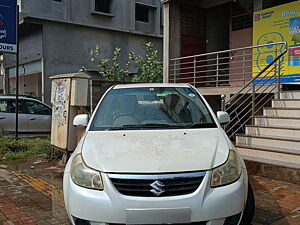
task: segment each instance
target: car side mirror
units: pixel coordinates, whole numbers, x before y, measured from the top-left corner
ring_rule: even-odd
[[[218,111],[217,113],[217,117],[219,121],[220,124],[223,125],[224,125],[230,122],[230,118],[228,113],[224,111]]]
[[[82,114],[75,116],[75,117],[73,121],[73,125],[77,127],[87,127],[88,122],[89,118],[88,120],[88,115],[86,114]]]

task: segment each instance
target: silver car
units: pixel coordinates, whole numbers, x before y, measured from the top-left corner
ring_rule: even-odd
[[[50,135],[51,127],[51,116],[52,112],[51,108],[47,105],[33,98],[21,96],[19,98],[19,133],[21,137],[36,136],[46,136]],[[0,136],[9,136],[15,133],[15,125],[16,117],[15,110],[16,106],[15,101],[15,96],[4,95],[0,95]]]

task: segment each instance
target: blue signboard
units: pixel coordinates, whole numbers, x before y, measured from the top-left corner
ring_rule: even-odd
[[[15,53],[17,52],[17,5],[16,0],[0,0],[0,52]]]

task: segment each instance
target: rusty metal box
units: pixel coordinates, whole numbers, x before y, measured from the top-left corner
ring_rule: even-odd
[[[52,109],[52,116],[51,139],[51,144],[55,147],[62,150],[69,151],[74,151],[77,144],[77,140],[75,131],[75,127],[73,125],[73,120],[76,115],[77,109],[76,107],[83,106],[87,106],[88,102],[88,87],[90,76],[83,73],[73,73],[71,74],[64,74],[53,76],[51,77],[52,81],[51,97]]]

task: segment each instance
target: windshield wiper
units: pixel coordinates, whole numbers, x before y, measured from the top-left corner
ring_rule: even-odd
[[[186,128],[217,128],[216,124],[214,123],[196,123],[186,126]]]
[[[120,130],[135,129],[152,128],[184,128],[183,126],[179,126],[166,124],[154,123],[147,123],[145,124],[139,124],[125,125],[118,127],[112,127],[107,129],[110,130]]]
[[[105,129],[108,130],[123,130],[140,129],[159,128],[163,128],[168,129],[166,128],[175,129],[180,129],[199,128],[217,128],[216,124],[214,123],[197,123],[191,124],[187,126],[180,126],[167,124],[153,123],[147,123],[145,124],[135,124],[125,125],[118,127],[112,127]]]

